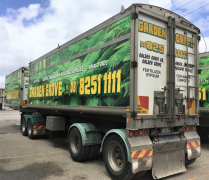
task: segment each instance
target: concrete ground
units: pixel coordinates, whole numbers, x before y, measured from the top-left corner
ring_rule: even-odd
[[[20,132],[20,114],[18,111],[4,110],[0,111],[0,180],[39,180],[43,179],[75,180],[111,180],[105,168],[102,157],[100,157],[95,160],[82,163],[78,163],[73,161],[68,150],[68,148],[65,137],[49,137],[32,140],[29,140],[28,137],[24,137]],[[195,163],[187,167],[187,172],[182,173],[163,178],[165,180],[209,180],[209,143],[201,143],[202,151],[202,155]],[[141,180],[153,180],[150,170]]]

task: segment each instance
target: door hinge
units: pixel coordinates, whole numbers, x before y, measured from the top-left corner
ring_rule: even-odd
[[[135,61],[133,62],[131,62],[131,68],[133,68],[137,67],[137,62]]]
[[[198,74],[201,74],[202,69],[198,69]]]
[[[198,35],[197,38],[197,40],[201,41],[199,40],[201,40],[201,36]]]
[[[132,13],[131,18],[134,19],[138,18],[138,13],[134,12],[136,13]]]
[[[23,90],[22,86],[21,89],[22,90]]]

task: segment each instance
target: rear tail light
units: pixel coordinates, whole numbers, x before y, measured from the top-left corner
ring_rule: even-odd
[[[193,128],[191,127],[193,126],[190,126],[190,130],[191,132]]]
[[[133,131],[129,131],[129,136],[132,137],[133,135]]]
[[[183,131],[186,131],[186,128],[184,126]]]
[[[144,135],[147,135],[148,133],[148,131],[146,129],[144,132]]]
[[[141,130],[140,129],[139,135],[142,136],[143,135],[143,131]]]
[[[134,134],[135,137],[138,136],[139,132],[137,131],[135,131]]]
[[[186,127],[186,130],[189,131],[189,127]]]
[[[193,126],[193,130],[195,130],[195,126]]]

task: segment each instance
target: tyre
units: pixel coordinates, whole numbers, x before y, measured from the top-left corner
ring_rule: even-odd
[[[74,161],[80,162],[85,161],[88,157],[90,150],[90,146],[83,146],[82,142],[82,138],[79,130],[77,129],[79,128],[73,127],[70,131],[68,142],[69,144],[69,149],[71,156]]]
[[[193,164],[196,160],[196,158],[188,160],[187,154],[185,154],[185,166],[187,166]]]
[[[20,122],[20,126],[19,130],[22,130],[22,123],[24,115],[22,112],[21,114],[20,118],[21,116]]]
[[[106,169],[110,175],[112,179],[117,180],[130,180],[136,175],[132,173],[132,169],[131,164],[128,160],[126,147],[122,139],[117,135],[112,135],[108,137],[107,138],[104,143],[103,150],[103,158],[105,162]]]
[[[24,116],[23,116],[21,124],[22,134],[23,136],[27,136],[28,135],[27,132],[26,121]]]
[[[34,139],[35,137],[33,134],[33,124],[31,118],[30,120],[29,118],[27,127],[28,135],[29,139]]]
[[[96,158],[97,157],[99,152],[100,146],[99,144],[95,145],[90,146],[90,151],[88,156],[88,160],[92,160]]]

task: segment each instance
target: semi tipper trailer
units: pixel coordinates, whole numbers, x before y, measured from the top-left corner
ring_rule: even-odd
[[[201,155],[200,140],[195,128],[199,123],[199,94],[198,59],[199,29],[181,16],[160,7],[141,4],[133,4],[128,9],[121,8],[121,12],[97,26],[66,43],[37,59],[29,63],[29,78],[27,108],[19,110],[23,113],[21,117],[22,134],[32,139],[49,131],[67,131],[67,141],[72,159],[76,161],[82,161],[94,159],[100,151],[103,155],[106,168],[112,179],[126,180],[141,176],[148,170],[152,169],[153,178],[157,179],[178,173],[186,171],[185,166],[194,162]]]
[[[199,108],[200,112],[200,116],[199,120],[200,126],[198,126],[198,132],[201,137],[202,140],[204,140],[208,141],[209,139],[209,52],[207,52],[199,54],[199,94],[200,106]]]
[[[5,102],[5,106],[10,107],[14,109],[27,108],[27,99],[28,93],[29,71],[29,67],[21,67],[21,68],[17,70],[6,76],[5,81],[5,97],[6,95]]]

